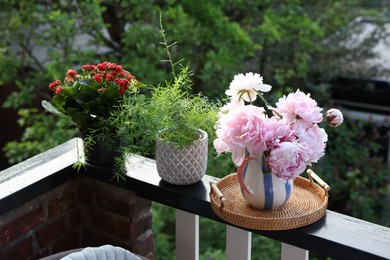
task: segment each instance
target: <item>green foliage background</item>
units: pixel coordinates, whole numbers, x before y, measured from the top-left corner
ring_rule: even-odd
[[[170,68],[160,61],[166,56],[160,44],[159,17],[161,12],[168,41],[179,41],[171,50],[174,61],[183,58],[190,63],[193,74],[193,93],[202,93],[212,99],[220,99],[235,74],[251,71],[259,73],[264,77],[264,82],[273,85],[273,96],[266,97],[271,103],[288,91],[299,89],[308,92],[325,107],[329,106],[330,83],[339,73],[368,78],[376,70],[365,66],[367,58],[373,57],[372,48],[386,34],[382,26],[385,1],[285,0],[278,1],[266,0],[181,0],[107,1],[95,0],[73,1],[71,5],[65,0],[46,1],[10,0],[0,2],[0,86],[13,85],[15,90],[8,95],[2,107],[17,109],[19,113],[18,123],[25,131],[19,140],[8,142],[4,150],[11,163],[16,163],[67,140],[74,135],[74,131],[61,129],[67,123],[54,117],[35,104],[41,100],[50,98],[48,84],[61,77],[68,68],[78,68],[85,63],[95,63],[106,60],[120,64],[142,82],[153,86],[170,79]],[[350,121],[337,130],[327,129],[329,140],[327,155],[313,169],[332,187],[330,209],[385,225],[390,226],[389,185],[389,169],[377,154],[382,140],[374,137],[375,127],[361,122]],[[156,259],[170,259],[174,250],[173,237],[173,210],[159,205],[154,205],[154,228],[156,239]],[[201,242],[202,259],[224,259],[224,226],[201,218]],[[278,244],[274,241],[260,237],[254,237],[253,248],[253,259],[277,259]],[[228,155],[215,159],[211,148],[208,174],[221,177],[235,170]],[[349,45],[353,36],[363,31],[362,23],[355,22],[357,17],[369,17],[378,27],[363,40]],[[359,70],[355,70],[354,64],[358,64]]]

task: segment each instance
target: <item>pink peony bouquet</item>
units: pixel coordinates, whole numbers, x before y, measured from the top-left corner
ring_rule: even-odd
[[[232,160],[238,167],[242,163],[245,157],[249,156],[253,158],[264,155],[267,166],[271,172],[283,179],[294,179],[313,163],[317,162],[325,153],[327,134],[318,124],[325,120],[334,128],[343,122],[343,114],[338,109],[331,109],[326,113],[325,118],[322,114],[322,108],[318,107],[317,102],[308,95],[298,90],[279,99],[273,108],[264,98],[262,93],[271,91],[271,86],[263,83],[262,77],[255,73],[237,74],[225,93],[230,97],[230,101],[221,108],[218,120],[216,124],[216,138],[213,143],[218,153],[228,152],[232,154]],[[265,108],[252,105],[258,96],[265,102]],[[272,116],[267,116],[267,111],[272,112]]]

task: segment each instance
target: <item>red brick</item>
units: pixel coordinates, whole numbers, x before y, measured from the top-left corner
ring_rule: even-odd
[[[73,232],[66,234],[66,236],[62,238],[58,241],[54,243],[53,248],[53,253],[55,253],[73,249],[81,248],[80,237],[80,232],[78,231],[73,231]]]
[[[28,232],[29,231],[34,229],[38,224],[44,220],[44,216],[43,207],[39,206],[27,212],[26,212],[19,216],[15,216],[16,219],[12,220],[5,224],[0,227],[0,244],[5,244]]]
[[[74,191],[72,190],[66,190],[56,195],[58,196],[55,197],[50,199],[48,199],[48,212],[49,218],[53,218],[64,215],[67,212],[75,207],[76,207],[76,196]]]
[[[150,234],[142,239],[135,241],[130,243],[128,250],[129,250],[134,253],[142,256],[153,255],[154,245],[154,236],[151,232]]]
[[[151,201],[135,197],[135,195],[131,196],[133,198],[129,199],[131,192],[126,192],[130,194],[122,194],[126,196],[120,197],[105,193],[101,193],[97,195],[97,203],[98,207],[102,208],[114,213],[119,214],[126,217],[130,217],[132,221],[133,220],[139,218],[139,214],[150,211],[151,205]]]
[[[145,233],[146,231],[151,230],[152,226],[152,216],[150,213],[149,215],[141,219],[136,222],[132,222],[130,228],[130,240],[133,240],[137,238],[141,235]]]
[[[98,194],[97,197],[97,201],[98,207],[103,208],[111,212],[122,215],[123,216],[130,216],[132,211],[131,209],[131,205],[129,200],[123,200],[123,198],[116,198],[112,197],[108,194]]]
[[[154,260],[155,258],[154,259],[154,254],[155,253],[151,252],[146,255],[144,257],[149,260]]]
[[[84,184],[81,184],[78,191],[78,196],[79,202],[85,205],[94,205],[94,196],[95,192],[92,188],[90,189],[88,185]]]
[[[16,259],[26,259],[32,256],[33,254],[33,245],[32,247],[33,240],[31,236],[23,240],[18,244],[14,246],[2,254],[0,255],[0,259],[5,259],[9,260]]]
[[[123,217],[121,218],[112,214],[107,214],[96,210],[92,212],[91,213],[91,219],[92,223],[95,228],[104,232],[109,233],[113,235],[118,236],[125,239],[130,239],[131,237],[131,221],[129,220],[124,219]]]
[[[71,229],[73,229],[81,225],[82,223],[82,212],[81,208],[74,208],[69,214],[69,222],[71,226]]]
[[[92,232],[88,230],[83,230],[81,238],[81,243],[82,247],[93,246],[97,246],[101,244],[101,240],[99,235],[94,232]]]
[[[133,202],[132,207],[132,218],[133,220],[139,217],[141,217],[141,213],[145,214],[149,214],[150,212],[151,206],[152,204],[150,200],[148,200],[137,197],[135,201]]]
[[[37,232],[40,245],[42,248],[55,241],[56,241],[64,235],[67,231],[67,229],[65,223],[65,218],[63,217],[58,220],[50,224],[49,224]]]

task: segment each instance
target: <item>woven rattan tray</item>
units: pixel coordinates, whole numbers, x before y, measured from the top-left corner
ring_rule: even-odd
[[[316,222],[322,218],[326,213],[328,201],[328,194],[329,186],[316,176],[313,172],[309,170],[309,179],[301,177],[297,177],[294,181],[294,188],[290,198],[284,206],[275,210],[259,210],[254,208],[248,204],[241,193],[240,187],[238,183],[236,173],[228,175],[216,183],[210,183],[212,188],[210,192],[210,203],[213,210],[216,214],[224,220],[235,225],[246,228],[260,230],[287,230],[302,227]],[[322,186],[314,182],[314,177]]]

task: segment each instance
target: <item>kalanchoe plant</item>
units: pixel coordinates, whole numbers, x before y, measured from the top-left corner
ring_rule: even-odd
[[[42,104],[45,109],[57,115],[68,118],[72,123],[71,127],[75,127],[79,132],[84,141],[84,155],[80,155],[78,162],[73,166],[79,170],[83,166],[85,160],[95,164],[106,165],[111,165],[116,164],[118,169],[115,173],[115,177],[121,177],[122,161],[122,154],[120,151],[123,141],[118,134],[118,126],[114,124],[111,119],[113,113],[120,109],[121,104],[125,98],[137,97],[140,89],[143,85],[129,72],[125,70],[119,65],[105,61],[96,65],[83,65],[79,71],[72,69],[67,70],[64,80],[56,80],[48,86],[54,93],[51,102],[43,100]]]
[[[221,109],[219,119],[216,124],[216,133],[217,137],[214,141],[214,145],[218,153],[228,152],[232,154],[233,162],[239,167],[246,156],[255,157],[264,154],[267,166],[272,173],[283,179],[294,179],[304,171],[307,166],[318,161],[325,153],[327,138],[326,131],[317,124],[323,122],[322,108],[318,107],[316,101],[306,94],[298,90],[279,99],[274,108],[264,100],[263,92],[269,92],[272,87],[263,83],[262,77],[258,74],[248,73],[246,75],[240,74],[235,76],[226,93],[230,97],[230,101]],[[326,115],[325,120],[333,127],[340,125],[343,120],[342,113],[336,109],[331,109]],[[265,108],[252,105],[258,96],[266,103]],[[271,112],[272,116],[267,116],[267,111]]]
[[[87,135],[105,128],[112,132],[115,130],[107,121],[112,111],[117,108],[124,95],[137,94],[142,84],[129,72],[125,70],[119,65],[105,61],[96,65],[82,65],[80,72],[69,68],[63,81],[57,80],[51,83],[49,87],[54,93],[51,102],[43,101],[42,104],[46,110],[58,115],[70,118],[77,129],[82,133]]]

